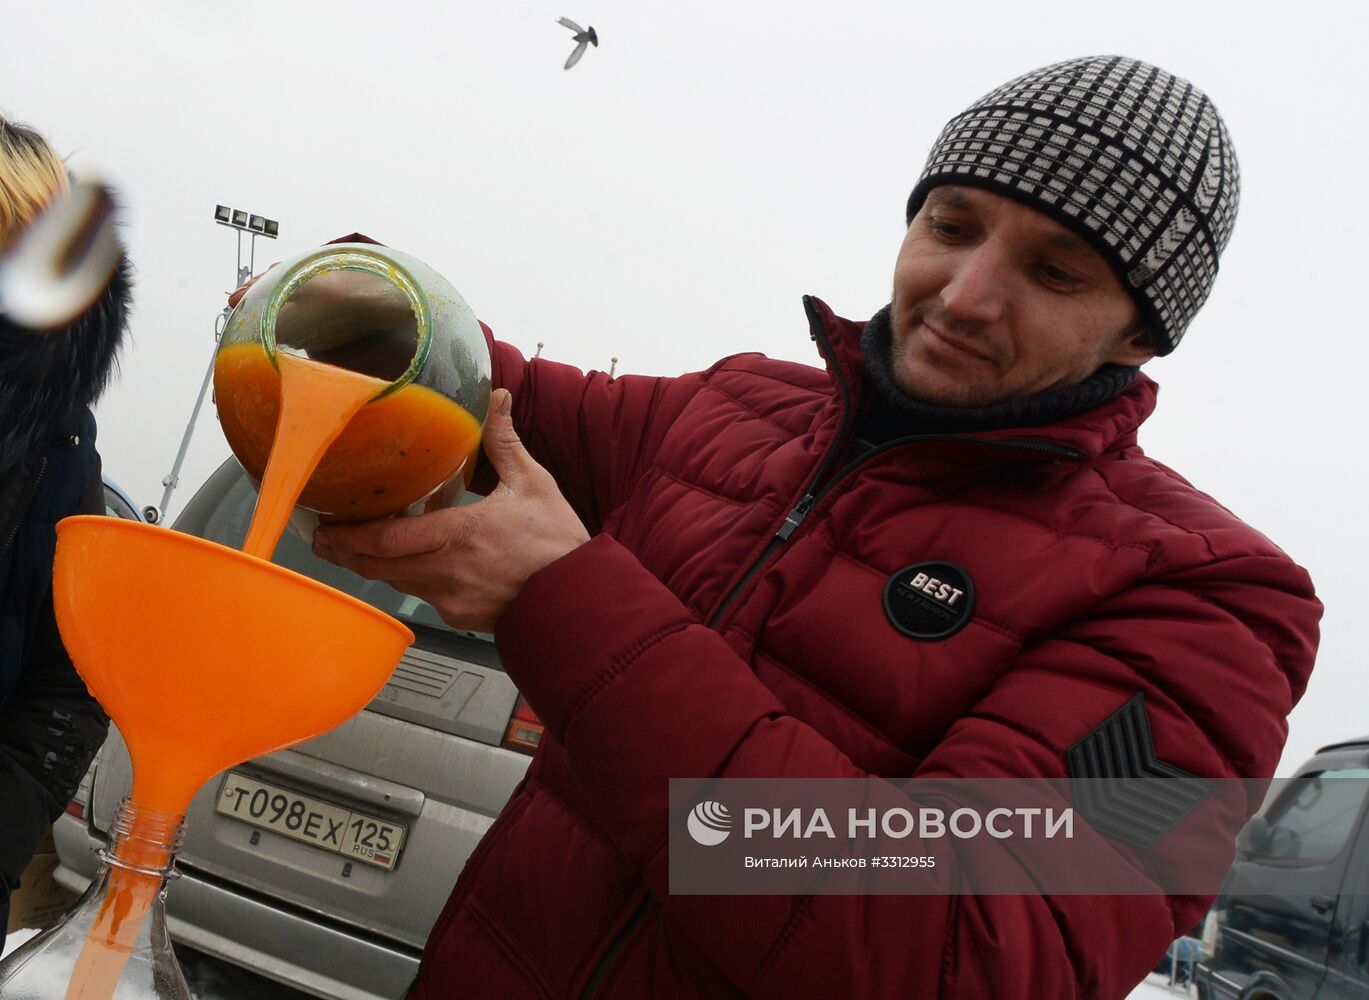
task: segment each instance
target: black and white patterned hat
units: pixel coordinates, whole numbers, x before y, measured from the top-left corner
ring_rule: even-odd
[[[993,91],[945,125],[908,203],[907,218],[911,221],[931,188],[941,184],[977,186],[1013,197],[1046,214],[1083,236],[1108,260],[1142,310],[1162,355],[1172,351],[1208,294],[1233,227],[1239,199],[1239,169],[1230,137],[1211,100],[1192,84],[1157,67],[1124,57],[1104,56],[1067,61],[1030,72]]]

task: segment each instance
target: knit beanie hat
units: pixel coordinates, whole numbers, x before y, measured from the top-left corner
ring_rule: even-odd
[[[1233,227],[1239,199],[1239,167],[1226,127],[1209,98],[1190,83],[1145,62],[1114,56],[1074,59],[1029,72],[993,91],[946,124],[908,201],[907,220],[912,221],[930,189],[942,183],[978,187],[1021,201],[1078,233],[1104,256],[1137,303],[1162,356],[1172,351],[1208,294]]]

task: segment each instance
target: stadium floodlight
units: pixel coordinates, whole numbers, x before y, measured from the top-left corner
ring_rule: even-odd
[[[237,256],[236,280],[241,286],[255,271],[255,240],[258,235],[272,239],[279,237],[279,221],[220,204],[215,207],[214,218],[217,223],[236,230]],[[160,507],[147,506],[143,513],[151,523],[159,523],[168,516],[172,495],[179,483],[179,475],[204,400],[211,384],[214,371],[213,354],[211,358],[170,474],[163,479],[162,484],[165,488]],[[216,344],[232,312],[232,307],[224,306],[222,313],[216,322],[215,331]],[[243,263],[243,232],[249,235],[249,262]]]
[[[267,238],[276,239],[279,235],[279,222],[244,210],[234,209],[224,205],[216,205],[214,218],[217,223],[256,235],[261,235]]]

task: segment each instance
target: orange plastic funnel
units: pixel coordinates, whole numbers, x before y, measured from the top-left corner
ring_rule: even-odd
[[[319,735],[360,711],[386,682],[413,636],[408,628],[369,605],[298,574],[215,543],[169,529],[99,516],[76,516],[59,522],[53,589],[58,625],[77,670],[124,735],[133,764],[132,801],[163,813],[182,815],[198,788],[219,771],[253,757]]]

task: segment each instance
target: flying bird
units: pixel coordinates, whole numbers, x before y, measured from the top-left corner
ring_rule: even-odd
[[[574,40],[577,44],[564,65],[564,70],[569,70],[579,61],[586,49],[587,45],[592,44],[597,48],[598,44],[597,34],[594,27],[582,28],[575,22],[565,17],[558,18],[558,23],[574,32]]]

